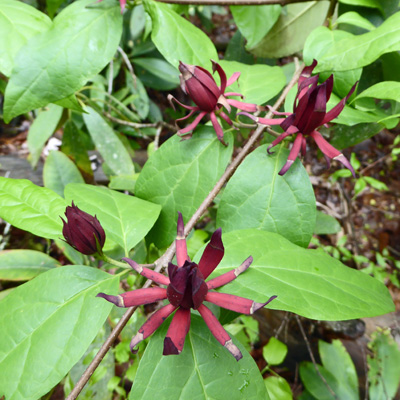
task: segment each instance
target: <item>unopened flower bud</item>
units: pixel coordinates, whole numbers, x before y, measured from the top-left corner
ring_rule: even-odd
[[[63,234],[65,241],[82,254],[91,255],[100,252],[105,242],[105,232],[97,218],[81,210],[72,202],[72,206],[68,206],[66,209],[65,214],[67,222],[61,217],[64,225],[63,228]]]

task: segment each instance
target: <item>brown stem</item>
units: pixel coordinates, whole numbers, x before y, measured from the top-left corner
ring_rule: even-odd
[[[328,27],[330,26],[330,22],[334,14],[335,10],[338,0],[330,0],[330,3],[325,20],[323,25]]]
[[[124,120],[117,118],[113,116],[110,113],[106,112],[104,114],[109,120],[119,124],[122,125],[129,126],[137,129],[144,128],[153,127],[157,128],[161,126],[165,127],[174,131],[175,131],[179,130],[174,126],[163,121],[159,121],[154,123],[138,123]]]
[[[207,209],[221,189],[226,183],[245,157],[251,150],[253,145],[260,136],[266,127],[265,125],[258,125],[258,127],[240,152],[228,167],[225,172],[221,177],[212,190],[185,226],[185,237],[193,229],[196,223]],[[75,400],[78,396],[118,336],[133,314],[137,307],[132,307],[127,310],[110,334],[105,342],[71,392],[66,400]],[[279,98],[272,108],[275,110],[279,109],[291,88],[295,85],[303,68],[303,63],[296,70],[292,79],[286,87]],[[171,261],[175,252],[175,241],[155,263],[155,271],[159,271]],[[147,280],[143,287],[146,288],[150,286],[152,280]],[[270,110],[266,118],[272,118],[272,113]]]
[[[191,5],[272,5],[277,4],[283,6],[290,4],[303,2],[310,1],[308,0],[156,0],[156,1],[164,3],[176,4]]]

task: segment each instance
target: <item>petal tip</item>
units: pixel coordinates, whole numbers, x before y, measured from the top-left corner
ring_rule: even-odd
[[[233,343],[232,339],[229,339],[224,345],[225,348],[233,355],[237,362],[238,361],[243,357],[243,356],[241,352],[237,346]]]
[[[99,293],[95,296],[98,297],[100,297],[105,299],[106,301],[110,302],[119,307],[125,307],[123,299],[121,296],[118,296],[108,295],[104,293]]]
[[[258,310],[264,307],[277,297],[276,295],[272,295],[265,303],[260,303],[254,302],[251,308],[250,313],[251,314],[252,314]]]
[[[283,176],[290,168],[294,162],[294,160],[288,160],[278,174],[281,176]]]
[[[168,355],[179,355],[181,352],[175,345],[170,337],[166,337],[164,340],[164,342],[163,355],[167,356]]]
[[[132,353],[136,354],[139,351],[134,349],[137,345],[138,344],[142,341],[143,341],[144,337],[143,333],[138,332],[132,339],[130,343],[130,348]]]

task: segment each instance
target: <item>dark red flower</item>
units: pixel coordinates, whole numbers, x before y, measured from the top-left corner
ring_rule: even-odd
[[[97,218],[81,210],[72,202],[72,206],[67,206],[65,213],[67,219],[67,223],[61,216],[63,223],[63,234],[65,241],[78,251],[86,255],[91,255],[100,252],[105,242],[105,233],[100,223]]]
[[[182,90],[186,94],[192,99],[196,106],[190,106],[183,104],[171,95],[167,96],[173,108],[174,107],[173,100],[186,109],[190,110],[190,113],[186,116],[177,120],[176,122],[185,120],[191,117],[196,112],[200,112],[193,122],[178,131],[178,135],[185,135],[182,139],[189,139],[192,132],[204,116],[208,114],[219,140],[224,144],[222,128],[217,119],[217,116],[221,117],[231,126],[232,122],[227,114],[224,113],[223,106],[230,114],[232,106],[245,111],[254,112],[258,110],[258,106],[254,104],[246,103],[236,100],[226,98],[230,96],[238,96],[243,97],[240,93],[230,92],[225,92],[226,88],[235,82],[240,77],[240,72],[236,72],[227,80],[226,74],[219,64],[211,60],[213,67],[213,72],[217,71],[220,77],[221,85],[217,85],[212,75],[205,69],[199,66],[185,64],[180,61],[179,65],[181,86]]]
[[[342,153],[327,142],[317,130],[321,126],[326,124],[334,119],[340,114],[344,107],[347,100],[355,90],[357,83],[352,87],[347,96],[340,101],[334,108],[327,112],[326,105],[331,95],[333,88],[333,74],[323,84],[318,84],[319,75],[310,76],[317,63],[314,59],[312,65],[304,68],[298,82],[298,91],[294,102],[293,113],[288,113],[274,112],[275,115],[286,116],[286,118],[269,119],[256,117],[247,113],[239,113],[247,116],[259,123],[267,125],[280,125],[284,132],[270,144],[267,150],[270,155],[270,149],[280,143],[282,140],[291,135],[296,135],[294,142],[289,155],[287,161],[279,173],[279,175],[284,175],[291,166],[300,152],[304,157],[306,150],[306,137],[311,136],[325,157],[329,168],[331,159],[338,160],[355,175],[354,170],[350,163]]]
[[[130,344],[132,351],[137,344],[151,335],[163,322],[170,315],[176,310],[164,341],[164,355],[179,354],[183,349],[185,338],[190,328],[191,308],[198,311],[214,336],[238,361],[242,358],[242,354],[218,320],[207,306],[202,303],[207,301],[224,308],[245,314],[251,314],[266,305],[277,296],[272,296],[266,303],[258,303],[248,299],[228,294],[220,293],[212,290],[228,284],[249,267],[253,259],[249,256],[239,267],[206,282],[205,281],[218,265],[224,254],[224,249],[221,237],[221,228],[215,231],[198,264],[194,263],[188,257],[182,216],[179,212],[177,228],[176,249],[177,266],[169,262],[168,269],[168,277],[139,265],[134,261],[127,258],[123,259],[141,275],[161,285],[166,285],[167,289],[158,287],[139,289],[116,296],[99,293],[97,297],[102,297],[120,307],[129,307],[152,303],[162,300],[168,300],[169,303],[154,313],[144,324],[133,338]]]

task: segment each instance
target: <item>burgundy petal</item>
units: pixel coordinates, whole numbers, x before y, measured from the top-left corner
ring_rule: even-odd
[[[195,119],[195,120],[184,128],[179,130],[177,134],[182,135],[193,131],[200,122],[203,117],[208,113],[206,112],[201,112]]]
[[[220,111],[219,114],[219,116],[225,120],[231,127],[233,124],[231,120],[228,115],[227,115],[222,111]]]
[[[255,112],[258,110],[258,106],[255,104],[250,103],[246,103],[236,100],[232,99],[228,99],[227,102],[231,105],[241,110],[249,112]]]
[[[210,118],[214,129],[216,133],[217,137],[220,142],[226,146],[226,144],[223,139],[224,135],[222,128],[219,123],[214,112],[211,112],[210,114]]]
[[[245,314],[252,314],[259,309],[263,307],[275,298],[277,296],[272,296],[267,302],[263,303],[258,303],[249,299],[237,296],[224,293],[214,292],[208,292],[205,298],[205,300],[224,308],[240,313]]]
[[[174,315],[170,325],[166,336],[164,342],[164,346],[163,355],[180,354],[183,349],[186,336],[188,332],[190,327],[191,313],[189,309],[178,308]]]
[[[270,149],[274,147],[280,143],[287,137],[291,135],[292,134],[289,130],[281,134],[268,146],[267,150],[268,154],[272,154],[275,152],[271,152]]]
[[[223,286],[237,278],[240,274],[249,268],[253,260],[254,259],[250,256],[238,267],[237,268],[223,274],[206,282],[207,286],[209,290],[217,288]]]
[[[191,272],[191,283],[192,291],[191,295],[193,304],[193,309],[198,309],[198,308],[203,302],[208,291],[208,288],[200,271],[198,268],[193,268]]]
[[[170,283],[168,277],[150,269],[142,266],[138,264],[134,261],[128,258],[123,258],[122,260],[126,262],[137,272],[146,278],[151,280],[159,284],[166,285]]]
[[[175,105],[174,107],[173,100],[181,106],[187,109],[192,110],[198,110],[200,109],[196,106],[192,106],[186,105],[177,100],[175,97],[170,94],[169,94],[167,98],[173,109],[175,110]]]
[[[178,212],[177,232],[176,241],[176,255],[178,267],[182,267],[184,265],[185,261],[190,261],[190,259],[187,253],[187,247],[186,240],[184,232],[184,226],[182,213]]]
[[[313,71],[317,64],[317,61],[314,59],[311,65],[309,66],[304,67],[302,72],[299,78],[299,85],[306,79],[310,77]]]
[[[230,337],[218,320],[211,311],[211,310],[207,308],[203,303],[198,310],[211,332],[218,342],[224,346],[235,358],[238,362],[243,356],[238,347],[235,345]]]
[[[241,74],[240,72],[237,72],[233,73],[231,77],[228,79],[227,83],[227,87],[231,85],[238,80]]]
[[[99,293],[96,297],[102,297],[108,301],[113,303],[119,307],[129,307],[153,303],[167,298],[167,290],[163,288],[157,287],[150,288],[144,288],[126,292],[118,296],[107,295],[103,293]]]
[[[225,73],[221,66],[217,63],[215,61],[211,60],[212,64],[213,72],[217,71],[219,75],[221,83],[220,88],[221,95],[222,94],[224,94],[227,84],[227,78]]]
[[[179,306],[184,298],[185,292],[187,286],[188,280],[189,269],[185,268],[186,262],[183,267],[177,268],[173,263],[169,263],[168,267],[168,271],[170,282],[167,288],[167,293],[169,302],[175,306]]]
[[[340,114],[344,107],[346,102],[351,95],[352,95],[355,90],[358,83],[358,80],[353,86],[345,98],[344,98],[334,107],[331,110],[327,112],[324,119],[321,124],[322,125],[329,122],[334,119]]]
[[[244,96],[240,93],[236,92],[228,92],[224,93],[225,98],[226,97],[231,96],[237,96],[242,98],[243,100]]]
[[[134,347],[139,343],[151,335],[165,320],[176,308],[174,305],[168,304],[160,309],[150,316],[146,322],[142,326],[139,330],[137,334],[132,338],[130,345],[131,351],[134,352]]]
[[[254,121],[261,124],[266,125],[278,125],[282,123],[285,119],[286,118],[276,119],[269,119],[258,117],[255,116],[246,112],[240,112],[236,114],[239,115],[244,115],[248,117]]]
[[[207,245],[199,262],[198,267],[202,274],[205,280],[212,273],[222,259],[224,255],[224,248],[221,237],[222,233],[221,227],[213,233],[213,234],[208,245]]]
[[[299,133],[298,133],[295,139],[292,147],[288,157],[287,161],[283,167],[278,174],[282,176],[285,174],[294,162],[299,154],[301,149],[302,141],[303,137],[304,136]]]

